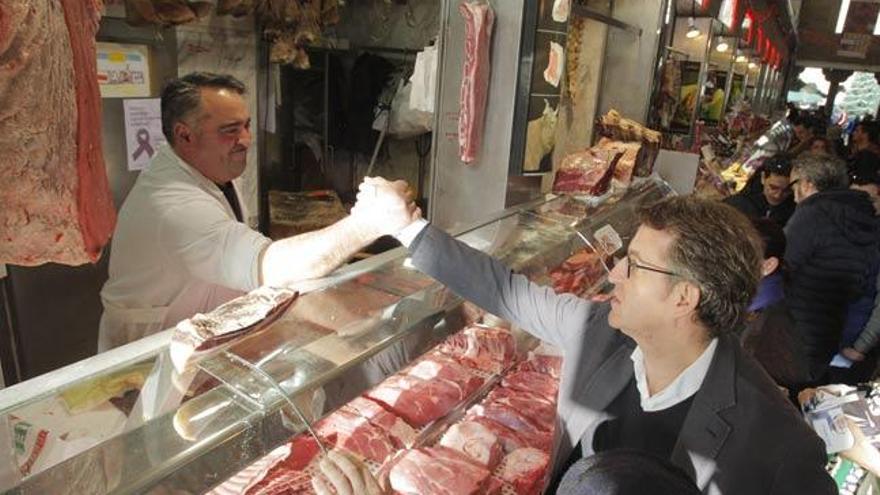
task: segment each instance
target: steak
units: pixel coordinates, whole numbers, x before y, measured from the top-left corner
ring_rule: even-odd
[[[490,327],[471,326],[451,336],[438,346],[438,350],[467,366],[489,372],[497,373],[503,370],[516,356],[516,345],[513,337],[508,330]]]
[[[558,391],[558,380],[549,375],[532,371],[516,371],[505,376],[502,382],[502,386],[510,389],[538,395],[555,404]]]
[[[507,428],[517,434],[514,438],[523,442],[528,446],[547,451],[552,447],[552,432],[545,429],[535,424],[535,420],[527,416],[521,411],[517,411],[502,403],[490,402],[490,403],[474,405],[468,412],[466,419],[477,417],[485,418]],[[511,441],[510,437],[502,440]]]
[[[439,378],[455,384],[459,387],[463,398],[468,397],[484,383],[484,379],[466,367],[452,359],[438,352],[434,352],[427,355],[418,361],[410,368],[406,370],[406,374],[425,380],[433,380]]]
[[[404,419],[408,423],[415,427],[421,427],[445,415],[465,398],[460,387],[444,379],[425,380],[409,375],[393,375],[366,394],[368,398],[375,401],[390,411]]]
[[[475,495],[485,493],[490,476],[489,471],[458,451],[442,447],[430,447],[407,451],[391,469],[389,479],[391,488],[397,493],[404,495]]]
[[[541,354],[529,355],[529,358],[521,363],[516,367],[516,371],[526,371],[540,373],[551,377],[559,381],[562,364],[562,357],[553,355]]]
[[[101,102],[97,82],[95,36],[98,28],[100,2],[92,0],[63,0],[59,2],[22,1],[0,2],[0,98],[4,103],[0,111],[0,173],[4,178],[0,191],[0,263],[34,266],[49,262],[76,265],[97,261],[115,226],[116,215],[108,183],[101,145]]]
[[[473,163],[481,147],[482,129],[489,87],[491,35],[494,22],[494,12],[489,4],[464,0],[459,6],[459,11],[464,19],[466,32],[465,45],[463,57],[462,78],[460,93],[459,127],[458,134],[460,157],[464,163]]]
[[[500,461],[504,453],[503,446],[500,439],[490,429],[478,422],[470,421],[462,421],[451,426],[444,434],[439,443],[442,446],[456,450],[467,455],[473,460],[493,471]]]
[[[548,471],[550,458],[546,452],[532,448],[522,448],[514,451],[505,458],[499,474],[500,478],[514,486],[517,495],[538,495],[542,493]]]
[[[291,449],[290,444],[285,444],[274,450],[254,463],[246,467],[220,485],[211,490],[207,495],[238,495],[246,493],[257,484],[264,479],[270,470],[281,461],[290,455]]]
[[[484,404],[493,403],[502,404],[520,412],[525,417],[531,420],[531,423],[540,429],[546,431],[552,431],[555,422],[556,414],[556,409],[555,402],[534,393],[502,387],[497,387],[491,392],[484,401]]]
[[[365,418],[344,408],[331,414],[315,424],[315,431],[326,443],[344,449],[381,464],[396,449],[389,436],[385,431],[375,426]]]
[[[412,427],[399,417],[387,411],[376,403],[363,397],[357,397],[342,407],[342,409],[355,413],[367,419],[370,423],[383,430],[388,436],[394,447],[398,449],[411,447],[415,441],[416,433]]]
[[[233,340],[266,327],[283,315],[296,298],[297,293],[288,289],[278,289],[267,287],[261,287],[245,295],[222,304],[207,314],[197,314],[177,324],[169,348],[170,359],[178,372],[182,373],[201,355]]]

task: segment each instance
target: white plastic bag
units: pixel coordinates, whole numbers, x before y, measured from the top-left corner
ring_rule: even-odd
[[[412,87],[410,83],[403,84],[402,79],[399,88],[392,101],[390,109],[381,109],[373,122],[373,129],[381,132],[384,128],[387,135],[402,139],[417,136],[432,131],[433,114],[411,108],[409,103]]]
[[[437,83],[437,46],[428,46],[417,55],[413,73],[410,79],[412,86],[409,102],[411,108],[430,113],[434,113],[434,107]]]

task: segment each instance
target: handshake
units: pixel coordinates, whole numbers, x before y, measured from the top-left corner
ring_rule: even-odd
[[[412,192],[405,181],[399,180],[392,182],[380,177],[366,177],[360,185],[356,203],[351,211],[351,216],[368,231],[371,237],[380,237],[386,235],[395,235],[421,217],[421,210],[414,204]]]

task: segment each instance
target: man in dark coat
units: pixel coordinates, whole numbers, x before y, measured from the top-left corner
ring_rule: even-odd
[[[786,227],[787,245],[784,258],[789,274],[786,286],[786,298],[797,329],[805,343],[811,378],[815,383],[823,382],[831,360],[838,350],[847,310],[850,303],[860,297],[870,282],[870,270],[878,261],[878,225],[870,199],[865,192],[849,189],[845,163],[826,157],[805,156],[795,160],[791,176],[797,209]]]
[[[760,187],[751,188],[747,187],[737,194],[725,199],[725,202],[750,217],[755,218],[768,218],[781,227],[784,227],[795,210],[795,206],[789,186],[791,169],[791,163],[789,158],[779,155],[768,159],[756,174],[760,174]]]

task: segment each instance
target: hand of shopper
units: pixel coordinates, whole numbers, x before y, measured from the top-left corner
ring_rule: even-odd
[[[854,362],[860,362],[865,359],[865,355],[855,349],[850,347],[845,347],[847,348],[842,349],[841,354],[848,359]]]
[[[337,450],[332,450],[321,460],[319,465],[321,473],[312,477],[312,484],[317,495],[333,495],[335,490],[335,495],[382,495],[383,493],[376,480],[365,465],[351,458],[344,453]]]
[[[356,203],[351,213],[376,236],[396,234],[416,220],[421,217],[421,211],[412,200],[412,194],[406,182],[400,180],[392,182],[380,177],[366,177],[360,185]]]

